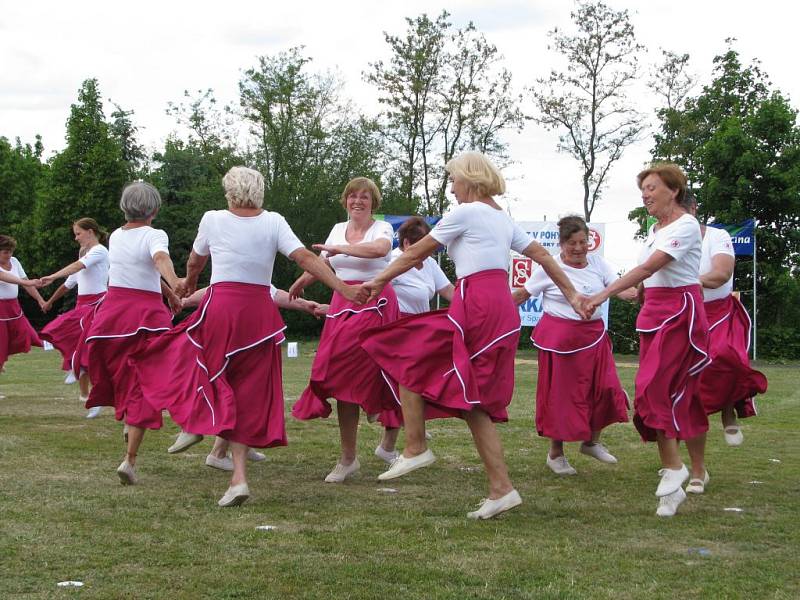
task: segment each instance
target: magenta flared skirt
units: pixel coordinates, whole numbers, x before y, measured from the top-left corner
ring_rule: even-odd
[[[371,356],[359,345],[359,335],[369,329],[390,324],[396,321],[399,315],[398,303],[393,288],[388,284],[377,297],[362,305],[353,304],[339,294],[334,292],[312,368],[309,384],[292,408],[292,414],[296,419],[305,420],[329,416],[331,408],[327,400],[333,398],[340,401],[359,405],[367,414],[379,414],[384,410],[400,410],[391,390]]]
[[[634,423],[644,441],[655,441],[659,430],[668,438],[684,440],[694,438],[708,430],[708,421],[699,394],[699,375],[710,362],[708,350],[708,327],[700,285],[673,288],[653,287],[645,288],[645,302],[638,316],[636,326],[640,336],[640,362],[635,381]]]
[[[477,408],[484,410],[494,421],[506,421],[514,386],[514,364],[520,328],[520,318],[508,287],[507,274],[501,270],[489,270],[476,273],[457,281],[452,302],[449,308],[407,317],[389,325],[361,333],[361,346],[380,367],[385,378],[391,385],[398,405],[398,385],[422,395],[426,401],[425,418],[463,417],[464,412]]]
[[[43,343],[30,323],[23,313],[17,297],[11,299],[0,299],[0,369],[4,365],[10,355],[21,353],[27,353],[33,345],[41,347]]]
[[[71,372],[74,377],[78,378],[82,370],[88,372],[88,348],[86,340],[95,312],[105,295],[104,293],[79,295],[74,308],[60,315],[41,330],[39,334],[42,340],[48,341],[58,350],[62,357],[62,370]]]
[[[734,407],[739,417],[744,418],[756,415],[755,395],[765,393],[768,385],[766,377],[760,372],[751,368],[748,354],[750,345],[751,327],[750,317],[741,302],[730,294],[725,298],[705,303],[705,308],[709,324],[709,351],[712,362],[700,375],[700,395],[707,414],[715,413],[727,407]]]
[[[206,435],[217,435],[231,441],[254,447],[264,448],[286,445],[280,344],[284,339],[285,326],[270,296],[269,286],[234,282],[219,282],[210,286],[194,314],[168,332],[152,340],[131,361],[147,402],[155,411],[168,410],[172,418],[185,432]]]
[[[92,387],[86,407],[113,406],[117,420],[124,420],[126,424],[149,429],[159,429],[162,423],[161,412],[154,409],[144,401],[141,387],[129,362],[130,357],[145,348],[149,340],[168,330],[171,326],[171,314],[164,304],[160,293],[121,287],[109,287],[107,294],[97,308],[86,341],[88,348],[88,371]],[[171,366],[166,364],[161,367],[167,372]]]
[[[535,423],[539,435],[562,441],[591,441],[593,432],[601,430],[610,424],[628,422],[628,399],[621,385],[613,358],[611,342],[601,319],[584,321],[561,318],[545,313],[532,333],[531,340],[538,349],[538,377],[536,395]]]

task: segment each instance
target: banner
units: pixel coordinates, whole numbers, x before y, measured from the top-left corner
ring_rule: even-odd
[[[709,223],[707,226],[726,230],[730,235],[732,240],[735,256],[753,256],[755,249],[755,219],[750,219],[738,225],[732,225],[717,223]]]
[[[376,220],[388,222],[392,225],[394,233],[393,242],[393,248],[398,247],[399,243],[397,232],[399,228],[411,215],[402,215],[404,216],[393,215],[375,214],[373,215]],[[439,215],[434,217],[424,217],[425,220],[431,228],[442,218]]]
[[[537,221],[535,222],[518,222],[517,224],[553,255],[557,255],[560,251],[558,223],[552,222]],[[510,276],[510,284],[512,288],[521,288],[534,271],[534,265],[532,260],[512,251],[511,255]],[[528,299],[519,308],[521,321],[523,326],[535,326],[539,321],[543,313],[542,308],[542,295]],[[588,223],[589,233],[589,252],[604,255],[605,241],[605,223]],[[607,327],[608,307],[608,302],[604,302],[600,309]]]

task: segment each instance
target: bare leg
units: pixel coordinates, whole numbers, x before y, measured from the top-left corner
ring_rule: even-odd
[[[388,428],[387,426],[384,430],[380,445],[385,451],[390,452],[394,452],[399,432],[399,428]]]
[[[79,386],[80,397],[84,398],[88,397],[90,389],[90,381],[89,376],[87,372],[82,372],[78,380]]]
[[[495,425],[491,420],[487,413],[477,408],[464,414],[471,431],[477,450],[484,464],[489,482],[489,499],[497,499],[511,492],[513,488],[504,459],[501,441]],[[424,441],[424,429],[422,437]]]
[[[356,452],[357,432],[360,413],[360,408],[358,405],[341,401],[337,401],[337,411],[340,434],[341,450],[341,456],[340,463],[345,466],[352,464],[356,457]]]
[[[683,463],[678,450],[678,440],[665,437],[663,431],[657,431],[657,439],[658,449],[663,468],[674,469],[680,469]]]
[[[601,435],[601,431],[593,431],[592,433],[591,440],[584,443],[588,446],[594,445],[594,444],[598,443]]]
[[[723,408],[721,412],[721,417],[723,428],[738,426],[735,410],[733,406],[729,406]]]
[[[144,436],[145,429],[132,425],[128,425],[128,440],[126,458],[127,462],[132,466],[135,465],[137,453]]]
[[[424,416],[425,406],[425,402],[421,395],[411,391],[406,388],[399,386],[402,411],[404,419],[405,439],[405,446],[403,454],[406,458],[411,458],[423,453],[427,450],[427,444],[425,436],[425,421]]]
[[[246,445],[230,441],[232,442],[225,442],[229,444],[232,456],[234,467],[234,469],[230,485],[233,486],[246,483],[246,459],[248,448]]]
[[[210,454],[218,458],[225,458],[227,454],[229,446],[229,442],[218,436],[215,438],[215,442]]]
[[[687,448],[691,461],[691,478],[703,479],[705,472],[704,454],[706,442],[706,434],[704,433],[686,441]]]
[[[564,454],[563,449],[563,441],[553,439],[550,445],[549,456],[552,460]]]

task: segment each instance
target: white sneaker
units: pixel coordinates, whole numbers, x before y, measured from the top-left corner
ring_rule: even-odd
[[[726,442],[729,446],[740,446],[743,442],[743,435],[739,426],[729,426],[724,428],[724,438]]]
[[[702,479],[694,478],[690,479],[689,483],[684,490],[688,493],[699,494],[703,494],[706,486],[708,485],[710,479],[709,474],[707,470],[705,470],[704,475]]]
[[[428,466],[437,459],[429,448],[426,451],[414,457],[406,458],[401,454],[394,460],[388,470],[378,475],[379,480],[384,481],[394,479],[418,469]]]
[[[166,450],[171,454],[182,452],[203,440],[203,435],[193,434],[181,431],[177,437],[175,443]]]
[[[671,517],[675,515],[679,506],[686,500],[686,494],[682,488],[678,487],[677,491],[665,496],[660,497],[656,515],[662,517]]]
[[[88,410],[85,418],[88,419],[93,419],[97,417],[101,414],[102,408],[101,406],[96,406]]]
[[[380,445],[375,448],[374,455],[391,465],[394,460],[398,458],[399,454],[400,453],[396,450],[390,452],[386,450]]]
[[[134,466],[130,464],[126,459],[119,466],[116,471],[122,485],[135,485],[138,481]]]
[[[227,507],[238,506],[244,503],[249,498],[250,492],[247,483],[243,483],[235,486],[230,486],[218,503],[219,507]]]
[[[247,459],[253,462],[260,462],[266,460],[266,455],[251,448],[248,448]]]
[[[344,465],[340,463],[337,463],[333,470],[325,477],[324,481],[330,483],[341,483],[356,473],[361,468],[357,458],[349,465]]]
[[[221,470],[226,471],[233,471],[234,467],[232,459],[228,456],[221,458],[209,453],[205,460],[205,464],[210,467]]]
[[[567,459],[564,455],[555,458],[551,458],[548,452],[547,456],[546,465],[555,473],[559,475],[576,475],[577,471],[570,465]]]
[[[669,495],[681,488],[682,484],[689,478],[689,471],[683,463],[680,469],[674,469],[662,468],[658,472],[662,477],[655,493],[656,497],[661,497]]]
[[[590,446],[582,442],[579,452],[592,457],[604,463],[611,464],[615,464],[618,462],[615,456],[614,456],[601,444],[596,442]]]
[[[467,513],[468,518],[473,519],[489,519],[501,513],[521,505],[522,501],[520,496],[516,489],[512,491],[500,498],[492,500],[487,498],[481,501],[479,510]]]

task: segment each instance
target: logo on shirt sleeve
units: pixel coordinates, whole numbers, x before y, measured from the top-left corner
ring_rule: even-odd
[[[672,239],[669,244],[672,248],[677,248],[681,245],[680,244],[679,240],[675,239]]]

